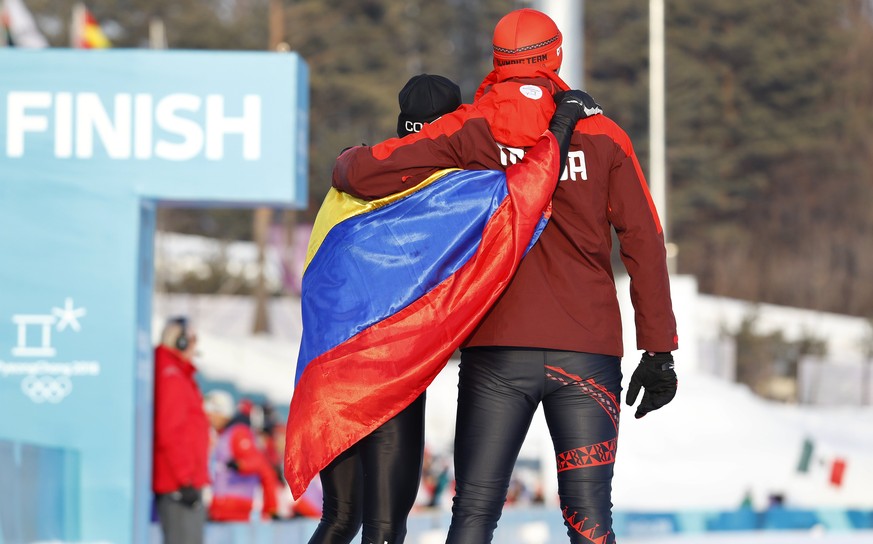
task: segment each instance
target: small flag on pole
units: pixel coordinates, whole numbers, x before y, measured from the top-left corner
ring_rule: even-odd
[[[83,3],[77,3],[73,9],[73,15],[71,27],[71,47],[76,48],[92,49],[109,48],[113,46],[102,30],[99,24],[91,12],[87,9]]]
[[[811,439],[805,437],[802,447],[800,459],[796,470],[801,473],[805,473],[809,472],[810,466],[812,459],[814,448],[814,444]]]
[[[830,479],[830,483],[839,488],[842,484],[847,464],[845,459],[837,457],[833,461],[831,465]]]

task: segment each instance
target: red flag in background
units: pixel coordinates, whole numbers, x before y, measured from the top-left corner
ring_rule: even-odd
[[[110,48],[112,44],[103,32],[99,24],[90,11],[82,3],[78,3],[74,6],[71,30],[71,47],[76,48],[96,49],[101,48]]]
[[[847,464],[845,459],[837,457],[833,461],[831,465],[830,478],[830,483],[839,488],[842,484]]]

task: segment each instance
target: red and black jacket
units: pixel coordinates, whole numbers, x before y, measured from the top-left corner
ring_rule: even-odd
[[[580,120],[572,137],[567,165],[553,197],[551,219],[536,245],[530,251],[503,295],[467,341],[464,346],[515,346],[622,355],[621,321],[611,265],[612,229],[617,233],[621,256],[630,277],[638,349],[662,352],[677,350],[676,322],[673,315],[662,228],[629,137],[618,125],[602,114]],[[569,88],[555,73],[520,65],[497,68],[482,82],[472,105],[466,105],[402,139],[394,138],[376,145],[351,148],[338,158],[333,175],[333,187],[364,199],[374,199],[405,190],[445,167],[504,170],[522,155],[548,127],[554,108],[553,93]]]

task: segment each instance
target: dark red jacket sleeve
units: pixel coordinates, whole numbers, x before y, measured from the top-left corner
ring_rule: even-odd
[[[501,146],[525,148],[535,145],[549,125],[555,106],[552,96],[538,87],[515,82],[505,82],[496,85],[472,105],[463,105],[455,111],[423,127],[421,131],[402,138],[394,138],[373,146],[361,146],[349,149],[338,158],[332,177],[332,185],[336,189],[366,200],[372,200],[400,192],[415,186],[437,171],[448,168],[479,169],[505,169],[508,163],[501,161]]]
[[[664,236],[658,216],[641,169],[629,138],[617,125],[604,119],[611,124],[609,131],[617,145],[609,181],[609,204],[608,217],[615,229],[619,240],[621,258],[630,277],[630,293],[635,312],[636,337],[638,349],[659,352],[668,352],[678,349],[678,341],[675,318],[672,309]]]
[[[358,146],[346,150],[336,161],[332,177],[332,186],[338,190],[366,200],[373,200],[403,191],[415,186],[437,171],[447,168],[486,168],[476,159],[482,152],[474,153],[477,141],[486,141],[490,138],[485,121],[469,111],[463,110],[443,117],[437,122],[425,126],[421,131],[402,138],[393,138],[373,146]]]

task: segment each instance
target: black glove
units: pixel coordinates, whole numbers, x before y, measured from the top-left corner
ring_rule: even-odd
[[[566,116],[576,116],[577,120],[604,113],[602,107],[587,93],[580,90],[573,89],[566,91],[559,91],[552,96],[557,106],[556,111],[556,115],[560,112]]]
[[[553,96],[557,106],[550,123],[549,129],[555,136],[558,141],[561,155],[561,172],[563,172],[567,159],[571,137],[577,122],[592,115],[603,113],[602,109],[591,96],[581,90],[570,90],[557,93]]]
[[[240,471],[240,468],[238,464],[235,460],[232,459],[226,462],[226,466],[231,469],[238,472]]]
[[[198,503],[201,499],[201,491],[190,485],[186,485],[179,488],[178,492],[178,501],[185,505],[191,507]]]
[[[655,353],[654,355],[644,352],[641,360],[631,377],[626,399],[626,403],[631,407],[635,402],[642,386],[645,390],[642,399],[635,413],[635,419],[641,418],[649,412],[660,408],[669,403],[676,396],[678,381],[674,368],[674,361],[671,353]]]

